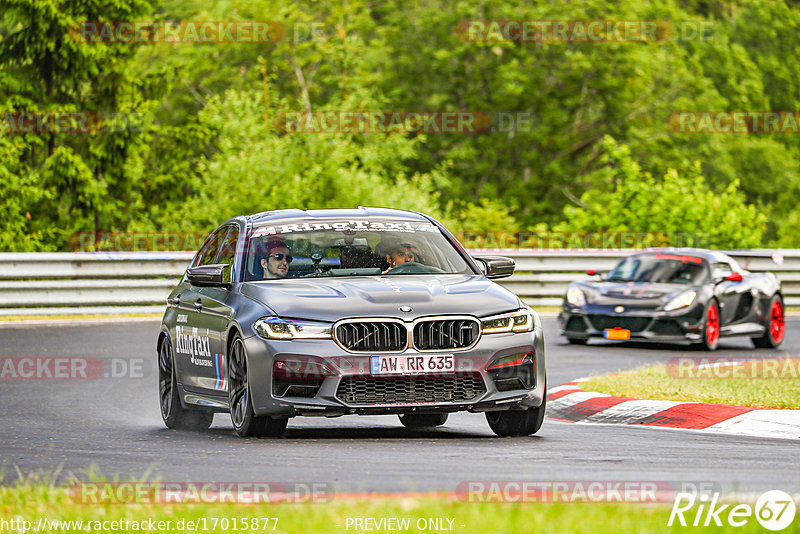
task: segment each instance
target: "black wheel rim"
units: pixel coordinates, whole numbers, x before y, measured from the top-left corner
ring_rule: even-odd
[[[242,426],[247,413],[249,399],[248,394],[247,366],[243,344],[240,339],[236,339],[231,348],[229,359],[229,401],[231,417],[233,425],[237,428]]]
[[[173,400],[173,375],[174,369],[170,343],[166,339],[162,342],[159,354],[159,395],[162,417],[166,420],[169,416],[171,411]]]

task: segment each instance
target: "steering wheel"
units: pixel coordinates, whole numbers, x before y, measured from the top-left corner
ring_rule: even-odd
[[[444,273],[443,270],[436,267],[430,266],[415,262],[405,262],[389,270],[386,274],[432,273]]]

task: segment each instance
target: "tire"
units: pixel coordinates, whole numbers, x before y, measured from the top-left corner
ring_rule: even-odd
[[[769,321],[763,337],[751,338],[756,348],[775,348],[781,345],[785,336],[785,313],[783,303],[781,296],[776,294],[771,298],[769,309]]]
[[[567,340],[569,344],[576,345],[586,345],[588,341],[588,338],[583,338],[567,337]]]
[[[246,350],[241,336],[237,333],[231,343],[228,358],[228,369],[229,373],[228,392],[231,421],[235,431],[240,437],[279,437],[284,433],[289,420],[285,418],[274,418],[267,416],[255,416],[252,405],[248,378]]]
[[[400,422],[407,428],[429,428],[444,425],[448,417],[448,413],[442,414],[400,414],[399,417]]]
[[[541,407],[531,408],[527,410],[513,410],[497,412],[486,412],[486,418],[490,427],[495,434],[502,437],[509,436],[527,436],[532,435],[539,431],[542,425],[545,413],[546,405],[546,389]]]
[[[213,413],[201,410],[190,410],[183,407],[177,390],[174,360],[174,351],[169,337],[164,337],[159,347],[159,402],[161,414],[165,425],[170,429],[193,430],[202,431],[209,428],[213,420]]]
[[[713,351],[717,349],[719,341],[720,325],[719,307],[716,300],[712,299],[709,303],[705,315],[705,319],[703,327],[703,338],[700,344],[701,348],[708,351]]]

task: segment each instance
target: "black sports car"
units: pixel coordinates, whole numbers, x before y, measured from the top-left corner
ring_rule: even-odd
[[[157,342],[159,361],[159,400],[164,423],[171,428],[207,429],[215,412],[229,412],[235,431],[242,436],[283,434],[289,418],[300,416],[339,416],[347,414],[397,414],[405,427],[431,427],[444,424],[450,411],[485,412],[490,427],[497,435],[528,435],[539,431],[545,412],[545,360],[542,327],[538,315],[513,294],[491,280],[513,274],[514,261],[500,257],[469,257],[462,245],[439,222],[419,213],[375,208],[341,210],[283,210],[232,218],[209,235],[177,287],[170,295]]]
[[[592,337],[620,340],[636,340],[688,344],[701,344],[708,350],[715,350],[721,336],[750,336],[756,347],[777,347],[783,341],[785,330],[784,309],[779,280],[771,273],[751,273],[742,269],[734,259],[720,252],[694,249],[670,249],[665,251],[639,253],[623,259],[604,277],[596,280],[574,282],[568,287],[560,316],[561,332],[572,344],[584,344]],[[596,275],[591,269],[587,274]]]

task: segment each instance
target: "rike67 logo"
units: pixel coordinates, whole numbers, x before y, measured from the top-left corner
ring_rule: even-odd
[[[796,506],[792,496],[780,490],[771,490],[760,495],[756,502],[754,507],[748,504],[738,504],[728,503],[723,505],[720,501],[720,493],[677,493],[667,526],[671,526],[676,522],[682,526],[722,526],[726,524],[735,527],[740,527],[745,525],[754,517],[763,528],[773,531],[780,531],[789,526],[795,518]]]

